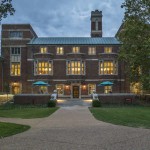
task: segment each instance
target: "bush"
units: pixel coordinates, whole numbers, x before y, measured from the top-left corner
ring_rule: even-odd
[[[101,107],[101,102],[98,100],[93,100],[92,102],[92,106],[95,107]]]
[[[48,107],[56,107],[57,101],[55,100],[49,100],[48,105]]]

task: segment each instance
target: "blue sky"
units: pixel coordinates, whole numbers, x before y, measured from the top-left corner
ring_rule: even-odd
[[[103,36],[105,37],[114,36],[120,26],[121,25],[124,13],[124,10],[120,7],[124,0],[56,0],[13,0],[13,4],[16,11],[14,16],[8,16],[7,18],[2,20],[2,23],[30,23],[35,31],[38,35],[39,37],[43,37],[47,36],[51,37],[85,37],[89,37],[90,35],[90,19],[91,11],[95,10],[96,9],[101,10],[103,13]]]

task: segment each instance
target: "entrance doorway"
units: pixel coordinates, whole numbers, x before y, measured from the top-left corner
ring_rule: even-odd
[[[73,86],[73,98],[79,98],[79,86]]]

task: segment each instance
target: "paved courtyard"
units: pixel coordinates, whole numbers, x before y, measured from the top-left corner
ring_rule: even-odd
[[[89,110],[87,106],[82,106],[82,103],[76,105],[70,105],[66,107],[64,106],[60,108],[60,109],[50,116],[45,118],[35,119],[20,119],[4,118],[0,118],[0,121],[17,123],[30,125],[32,128],[27,131],[13,136],[0,139],[0,150],[59,150],[150,150],[150,130],[147,129],[118,126],[98,121],[93,117]]]

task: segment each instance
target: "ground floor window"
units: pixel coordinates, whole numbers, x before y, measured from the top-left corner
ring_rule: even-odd
[[[57,84],[56,87],[58,95],[63,95],[64,93],[64,85],[62,84]]]
[[[93,91],[96,91],[96,84],[89,84],[88,87],[88,93],[89,95],[93,93]]]
[[[104,86],[104,93],[108,94],[106,93],[112,93],[112,86]]]
[[[14,94],[20,94],[22,90],[22,84],[18,82],[12,82],[10,86],[11,93]]]
[[[43,94],[48,94],[48,87],[46,86],[40,86],[39,89],[40,87],[40,91],[39,92]]]

